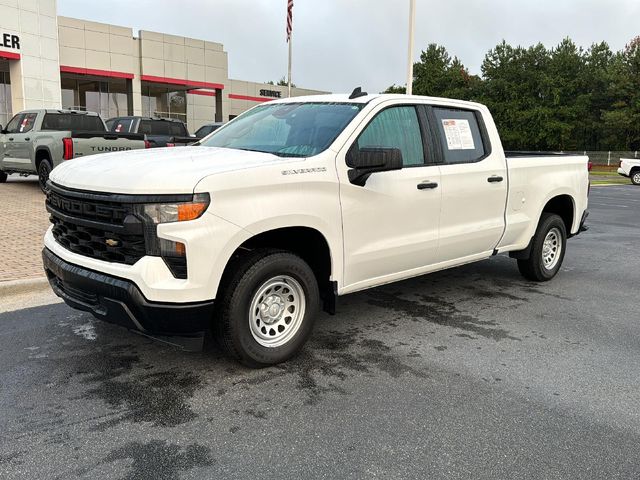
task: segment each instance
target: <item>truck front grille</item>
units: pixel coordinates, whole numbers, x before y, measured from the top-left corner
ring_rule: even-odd
[[[52,184],[47,194],[46,206],[53,226],[52,232],[56,241],[68,250],[81,255],[105,261],[133,265],[146,254],[144,231],[142,221],[133,215],[133,205],[112,200],[106,195],[68,190]]]

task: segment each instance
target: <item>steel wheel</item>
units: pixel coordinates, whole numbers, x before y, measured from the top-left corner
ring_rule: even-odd
[[[304,291],[299,282],[290,276],[283,275],[269,279],[258,288],[252,299],[249,312],[249,321],[251,333],[256,342],[265,347],[278,347],[284,345],[296,334],[304,318],[306,303]]]
[[[554,227],[547,234],[543,243],[542,256],[544,267],[548,270],[552,270],[559,261],[562,248],[562,238],[559,229]]]

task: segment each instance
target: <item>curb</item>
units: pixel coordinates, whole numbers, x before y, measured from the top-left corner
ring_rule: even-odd
[[[607,187],[620,186],[624,186],[628,184],[618,184],[612,183],[610,184],[593,184],[592,183],[591,188],[602,187]]]
[[[50,287],[47,277],[39,277],[37,278],[21,280],[5,281],[0,282],[0,297],[43,290]]]

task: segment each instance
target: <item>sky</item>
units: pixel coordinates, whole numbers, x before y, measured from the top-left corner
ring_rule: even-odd
[[[640,34],[640,0],[416,0],[416,16],[414,61],[430,42],[444,45],[452,57],[457,56],[473,74],[480,74],[480,66],[487,51],[504,40],[513,45],[529,46],[539,42],[551,48],[567,36],[586,49],[594,42],[607,41],[613,50],[620,50],[635,36]],[[406,84],[407,66],[409,0],[294,0],[293,29],[293,82],[301,87],[338,92],[351,92],[357,85],[370,92],[380,92],[391,84]],[[223,43],[228,54],[230,78],[260,82],[279,79],[287,73],[287,46],[285,38],[286,0],[90,0],[58,0],[59,15],[131,27],[135,30],[149,30]]]

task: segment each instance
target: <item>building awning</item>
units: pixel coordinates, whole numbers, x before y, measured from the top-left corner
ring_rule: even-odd
[[[19,53],[0,51],[0,59],[13,60],[20,60],[21,56]]]

